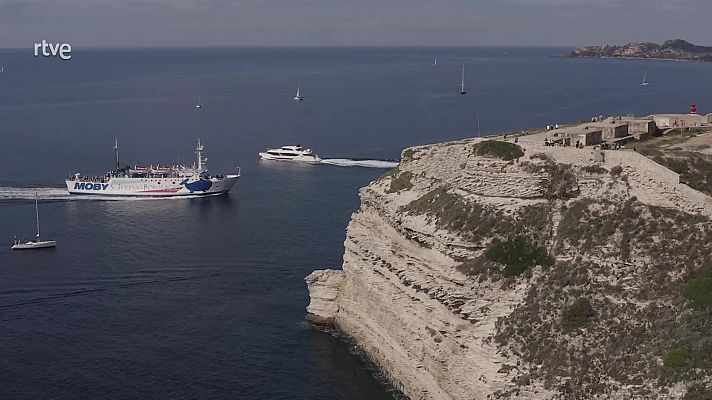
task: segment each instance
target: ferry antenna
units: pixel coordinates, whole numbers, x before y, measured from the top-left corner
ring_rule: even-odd
[[[205,146],[201,145],[200,138],[198,138],[196,149],[197,161],[197,167],[198,171],[202,172],[204,167],[204,163],[208,160],[202,157],[202,152],[204,147]]]
[[[114,152],[115,154],[116,169],[118,170],[120,167],[119,155],[118,142],[117,138],[115,138]]]

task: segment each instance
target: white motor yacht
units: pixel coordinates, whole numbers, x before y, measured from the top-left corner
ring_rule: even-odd
[[[264,152],[260,152],[259,155],[261,159],[270,160],[281,160],[302,162],[313,163],[317,163],[321,162],[321,158],[317,155],[313,153],[311,149],[306,149],[299,145],[292,145],[288,146],[283,146],[278,149],[269,149]]]

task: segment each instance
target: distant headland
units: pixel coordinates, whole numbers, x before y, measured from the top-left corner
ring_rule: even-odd
[[[569,58],[615,58],[638,59],[660,59],[684,61],[695,61],[712,62],[712,47],[695,45],[684,40],[678,39],[665,41],[663,44],[649,43],[637,43],[633,42],[623,45],[613,45],[591,46],[573,49],[570,53],[562,55],[562,57]]]

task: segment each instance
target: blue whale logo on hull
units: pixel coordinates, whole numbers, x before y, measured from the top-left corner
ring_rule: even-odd
[[[212,182],[209,180],[202,179],[189,183],[187,178],[180,183],[184,186],[192,193],[198,191],[204,192],[208,190],[212,187]]]

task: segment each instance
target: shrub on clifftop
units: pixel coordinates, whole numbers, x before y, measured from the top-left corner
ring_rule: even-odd
[[[664,365],[671,368],[679,368],[684,367],[689,357],[689,354],[685,349],[676,348],[671,350],[667,353],[663,359]]]
[[[495,240],[490,248],[485,252],[485,256],[488,260],[505,265],[504,275],[508,277],[517,276],[521,274],[527,269],[536,265],[549,266],[553,265],[553,260],[544,248],[537,245],[535,241],[527,237],[518,235],[510,237],[504,242]]]
[[[390,188],[386,191],[389,193],[395,193],[399,192],[403,190],[408,190],[412,189],[413,185],[411,181],[413,174],[408,171],[398,172],[391,176]]]
[[[712,267],[708,267],[699,275],[691,279],[687,284],[683,292],[684,296],[692,302],[696,306],[712,306]]]
[[[561,319],[562,325],[567,328],[577,328],[586,324],[589,320],[595,316],[595,312],[590,302],[587,298],[579,298],[571,305],[563,311]]]
[[[450,192],[448,186],[442,186],[401,207],[398,211],[412,215],[427,215],[431,221],[435,223],[438,228],[443,228],[458,233],[468,240],[478,241],[501,233],[509,229],[510,225],[503,222],[505,218],[500,211],[477,203],[468,201],[461,196]]]
[[[608,170],[600,166],[596,165],[587,165],[587,166],[580,167],[582,171],[591,174],[605,174],[609,172]]]
[[[481,156],[492,156],[500,158],[506,161],[509,161],[520,158],[525,155],[521,147],[515,144],[507,142],[494,140],[485,140],[474,145],[473,148],[476,155]]]

